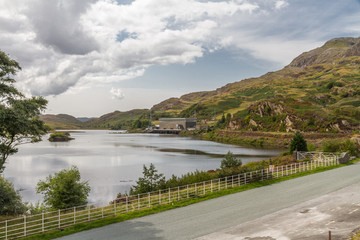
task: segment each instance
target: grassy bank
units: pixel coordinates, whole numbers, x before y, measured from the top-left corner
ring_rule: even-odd
[[[124,221],[144,216],[161,212],[180,207],[188,206],[188,205],[211,199],[219,197],[226,195],[244,191],[252,189],[295,178],[328,170],[340,167],[345,166],[344,164],[334,166],[321,168],[305,172],[298,173],[288,176],[259,182],[255,182],[230,189],[220,191],[207,194],[203,196],[197,196],[197,197],[176,202],[170,205],[162,205],[139,211],[123,214],[115,217],[111,217],[87,223],[83,223],[79,224],[66,228],[62,230],[58,230],[35,235],[24,238],[25,239],[51,239],[63,236],[90,229],[104,226],[110,224]]]

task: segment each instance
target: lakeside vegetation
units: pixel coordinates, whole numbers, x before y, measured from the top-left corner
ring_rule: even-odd
[[[55,132],[51,134],[50,135],[50,136],[48,140],[51,142],[65,142],[75,139],[70,137],[70,133],[68,132]]]

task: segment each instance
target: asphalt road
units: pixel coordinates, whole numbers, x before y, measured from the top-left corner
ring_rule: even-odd
[[[235,231],[231,238],[227,237],[226,231],[234,227],[240,229],[243,224],[260,219],[264,219],[269,222],[262,222],[262,231],[272,224],[273,218],[265,218],[273,214],[283,211],[287,209],[296,208],[302,204],[306,203],[308,204],[315,199],[319,199],[336,191],[353,191],[349,186],[359,186],[360,182],[360,165],[352,165],[279,183],[243,192],[230,195],[157,214],[144,217],[78,233],[73,235],[68,236],[58,239],[69,240],[79,240],[104,239],[108,240],[123,239],[156,239],[160,240],[165,239],[192,239],[200,237],[204,239],[278,239],[276,238],[235,238],[236,234]],[[348,199],[352,202],[356,201],[360,203],[360,199]],[[296,226],[296,217],[293,221],[293,226]],[[311,204],[305,207],[310,208]]]

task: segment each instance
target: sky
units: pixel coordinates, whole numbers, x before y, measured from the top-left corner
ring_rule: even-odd
[[[23,69],[16,74],[16,86],[28,96],[43,96],[49,101],[47,109],[44,113],[55,114],[64,113],[79,117],[97,117],[116,110],[123,111],[148,108],[171,97],[178,97],[189,92],[213,90],[229,83],[252,77],[257,77],[270,71],[276,71],[289,64],[291,60],[303,52],[319,47],[328,40],[337,37],[360,37],[360,0],[168,0],[0,0],[0,49],[18,62]]]

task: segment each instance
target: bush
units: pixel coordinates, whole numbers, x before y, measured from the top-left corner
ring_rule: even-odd
[[[150,192],[161,189],[161,187],[165,185],[165,178],[163,174],[157,174],[158,170],[156,170],[154,165],[151,163],[148,169],[144,164],[143,167],[143,177],[141,177],[137,180],[136,185],[132,186],[130,190],[130,195],[145,193]]]
[[[54,176],[50,175],[47,177],[45,181],[39,181],[36,189],[37,193],[41,193],[44,194],[44,203],[49,206],[53,209],[64,209],[87,204],[87,198],[90,191],[90,187],[87,181],[83,182],[80,182],[80,172],[76,166],[72,166],[69,170],[65,169],[59,172],[54,174]]]
[[[14,215],[23,214],[25,213],[27,209],[25,205],[22,201],[22,199],[18,191],[15,190],[13,184],[2,177],[0,175],[0,215]]]
[[[51,134],[48,140],[51,142],[64,142],[69,141],[74,139],[70,137],[70,133],[66,132],[55,132]]]
[[[350,139],[346,139],[345,141],[336,140],[332,140],[324,142],[323,141],[322,147],[322,151],[327,152],[348,152],[349,154],[354,156],[358,154],[359,151],[356,143]]]
[[[224,157],[224,158],[221,162],[221,169],[229,168],[234,167],[241,166],[242,164],[242,163],[241,159],[238,159],[234,157],[233,153],[229,151]]]

